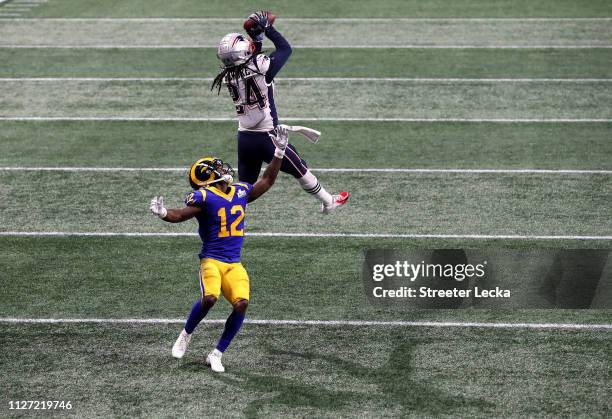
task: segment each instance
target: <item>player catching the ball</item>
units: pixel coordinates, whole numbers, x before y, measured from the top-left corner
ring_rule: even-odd
[[[176,358],[183,358],[194,330],[218,299],[222,291],[226,300],[232,304],[233,310],[227,319],[224,329],[215,349],[208,354],[206,362],[214,372],[225,372],[221,361],[222,355],[242,326],[250,298],[249,276],[240,261],[241,250],[244,238],[244,219],[247,203],[252,202],[266,192],[274,183],[282,163],[288,143],[287,132],[284,128],[278,127],[268,135],[274,147],[273,158],[261,177],[255,184],[240,182],[233,183],[233,169],[216,157],[207,157],[200,159],[191,166],[189,180],[194,191],[188,194],[183,208],[166,209],[163,204],[163,197],[153,197],[150,206],[151,212],[167,222],[176,223],[185,221],[195,217],[199,224],[199,234],[203,242],[200,254],[200,278],[201,298],[193,306],[185,325],[172,349],[172,355]]]
[[[225,84],[234,103],[239,122],[238,133],[238,171],[240,181],[252,183],[258,178],[263,161],[270,162],[275,148],[267,134],[279,125],[274,98],[274,78],[285,64],[293,51],[287,40],[272,26],[276,17],[269,12],[261,11],[250,15],[243,25],[251,40],[238,33],[229,33],[221,39],[217,54],[222,63],[222,70],[213,81],[212,88],[220,92],[223,83]],[[280,170],[295,177],[305,191],[315,196],[321,203],[321,213],[328,214],[347,203],[349,198],[348,192],[331,195],[320,184],[318,180],[309,170],[306,162],[302,159],[293,145],[289,144]],[[276,49],[268,56],[260,53],[265,34],[273,43]]]

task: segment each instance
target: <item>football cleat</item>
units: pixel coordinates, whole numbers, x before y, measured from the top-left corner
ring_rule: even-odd
[[[183,329],[177,339],[172,348],[172,355],[174,358],[181,359],[184,355],[187,349],[187,347],[191,338],[191,334],[189,334]]]
[[[350,196],[349,192],[341,192],[338,194],[332,196],[332,203],[329,205],[321,204],[321,212],[324,214],[330,214],[340,207],[346,205],[348,201]]]
[[[216,349],[213,350],[213,351],[209,353],[206,359],[206,365],[210,366],[212,371],[219,373],[221,373],[225,372],[225,369],[221,362],[222,352]]]

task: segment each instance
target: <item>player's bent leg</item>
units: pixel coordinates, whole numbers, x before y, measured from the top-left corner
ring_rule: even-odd
[[[246,310],[248,306],[248,300],[240,300],[234,304],[234,307],[225,324],[224,330],[215,349],[221,353],[225,352],[233,339],[239,331],[244,321],[246,314]]]
[[[248,304],[248,300],[239,300],[233,304],[234,308],[227,320],[222,334],[215,349],[207,356],[206,362],[214,372],[224,372],[225,370],[221,360],[223,354],[239,331],[244,321]]]
[[[263,132],[238,131],[238,173],[239,181],[254,184],[257,180],[260,174],[261,168],[263,162],[261,150],[261,141],[268,141],[267,133]]]
[[[239,158],[238,165],[238,180],[241,182],[246,182],[252,184],[254,184],[257,180],[261,171],[262,162],[257,163]]]
[[[200,264],[199,283],[200,283],[202,298],[194,304],[185,324],[184,328],[179,335],[172,348],[172,356],[179,359],[183,357],[186,351],[191,338],[192,334],[197,326],[204,318],[207,314],[209,310],[216,302],[221,291],[221,275],[218,266],[208,259],[201,259]]]
[[[338,208],[344,206],[348,201],[350,196],[348,192],[341,192],[336,195],[331,195],[321,186],[316,177],[308,170],[298,181],[305,191],[315,196],[321,203],[321,212],[324,214],[330,214]]]
[[[321,186],[316,176],[310,171],[306,162],[301,157],[293,145],[289,143],[281,167],[281,171],[290,174],[296,178],[304,190],[318,199],[321,203],[321,212],[324,214],[329,214],[333,212],[338,208],[344,205],[348,202],[349,196],[349,192],[341,192],[336,195],[332,195]]]
[[[202,300],[198,300],[193,306],[184,328],[175,342],[172,348],[172,355],[174,358],[181,359],[185,354],[193,332],[197,326],[205,317],[210,309],[216,301],[215,297],[209,296]]]
[[[221,359],[223,354],[239,331],[244,321],[249,301],[249,297],[250,291],[248,274],[241,263],[232,263],[230,267],[223,276],[222,281],[222,288],[224,296],[232,305],[233,309],[227,320],[222,334],[215,349],[207,356],[206,362],[214,372],[225,372]]]

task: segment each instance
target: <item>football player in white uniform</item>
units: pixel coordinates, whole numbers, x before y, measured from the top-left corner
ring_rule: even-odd
[[[222,70],[213,81],[212,89],[217,88],[219,93],[223,84],[225,84],[234,103],[239,122],[238,133],[238,163],[239,181],[253,184],[257,179],[264,161],[268,163],[272,160],[275,148],[268,134],[279,124],[274,99],[274,78],[286,62],[292,52],[291,46],[283,36],[271,25],[276,17],[268,12],[261,11],[250,15],[245,26],[251,40],[239,33],[229,33],[221,39],[217,54],[222,63]],[[305,191],[315,196],[321,203],[321,213],[328,214],[347,203],[349,198],[349,192],[342,192],[333,196],[325,190],[308,168],[307,163],[302,159],[293,145],[289,144],[281,167],[282,171],[295,177]],[[264,35],[273,42],[276,50],[268,56],[260,53]]]

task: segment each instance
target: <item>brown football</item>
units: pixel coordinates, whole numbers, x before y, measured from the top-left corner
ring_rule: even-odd
[[[250,31],[251,30],[255,27],[256,23],[252,20],[247,18],[244,23],[243,27],[246,31]],[[268,21],[270,25],[273,25],[275,21],[276,17],[275,15],[270,12],[266,12],[268,16]]]

